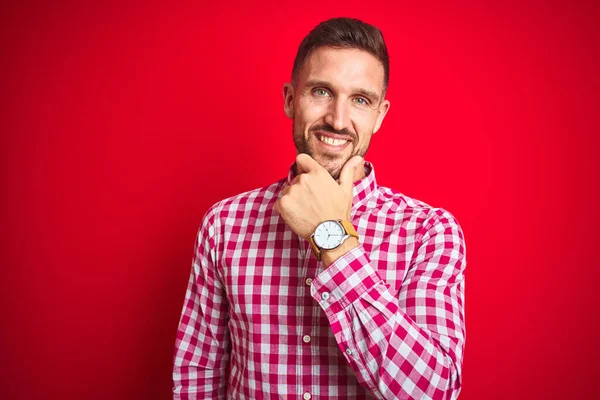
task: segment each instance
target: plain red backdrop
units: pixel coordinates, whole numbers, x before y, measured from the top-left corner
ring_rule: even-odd
[[[0,22],[2,117],[0,123],[0,153],[2,188],[0,391],[1,399],[169,399],[173,345],[191,263],[195,235],[206,208],[221,199],[283,178],[295,155],[290,122],[283,114],[282,85],[289,78],[295,53],[303,36],[320,21],[335,16],[353,16],[378,25],[384,33],[391,57],[390,111],[366,158],[376,165],[379,183],[454,213],[465,231],[467,254],[466,303],[467,334],[462,399],[578,399],[600,397],[598,283],[599,169],[598,161],[599,9],[590,2],[433,3],[399,2],[307,2],[220,5],[215,2],[155,6],[147,3],[57,4],[50,2],[4,5]]]

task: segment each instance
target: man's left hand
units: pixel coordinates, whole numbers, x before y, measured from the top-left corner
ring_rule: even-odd
[[[291,229],[301,237],[307,240],[321,222],[328,220],[350,220],[353,196],[353,179],[357,168],[364,165],[362,156],[355,156],[346,162],[341,171],[338,183],[333,179],[328,171],[307,154],[299,154],[296,159],[297,170],[298,174],[289,186],[284,187],[281,197],[273,205]]]

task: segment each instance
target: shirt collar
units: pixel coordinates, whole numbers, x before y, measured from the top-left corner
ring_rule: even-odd
[[[377,185],[374,168],[371,162],[365,161],[364,163],[365,173],[365,177],[354,183],[353,190],[353,210],[354,210],[364,203],[371,195],[377,187]],[[296,170],[294,162],[289,169],[287,177],[286,184],[290,185],[293,180],[296,176],[295,170]]]

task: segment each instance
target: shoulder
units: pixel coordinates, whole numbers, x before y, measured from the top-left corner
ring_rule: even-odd
[[[370,206],[385,211],[386,213],[400,215],[402,220],[411,220],[420,227],[419,231],[423,234],[432,230],[439,230],[446,227],[456,230],[458,235],[462,237],[462,230],[456,218],[451,212],[444,208],[431,205],[423,201],[402,193],[394,189],[378,185],[376,194],[370,202]]]
[[[243,219],[260,214],[272,209],[273,203],[276,201],[286,179],[282,179],[272,184],[235,195],[222,200],[212,205],[206,212],[203,219],[203,224],[233,223],[237,220]]]

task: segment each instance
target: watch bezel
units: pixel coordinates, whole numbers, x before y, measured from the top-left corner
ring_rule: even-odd
[[[318,247],[319,249],[326,250],[332,250],[338,248],[344,241],[348,236],[348,233],[347,233],[345,228],[341,222],[341,220],[326,220],[318,224],[311,236],[314,242]],[[318,230],[320,226],[325,224],[328,223],[332,223],[332,222],[338,225],[344,234],[340,239],[338,243],[333,247],[325,247],[318,242],[318,236],[315,236],[316,231]]]

